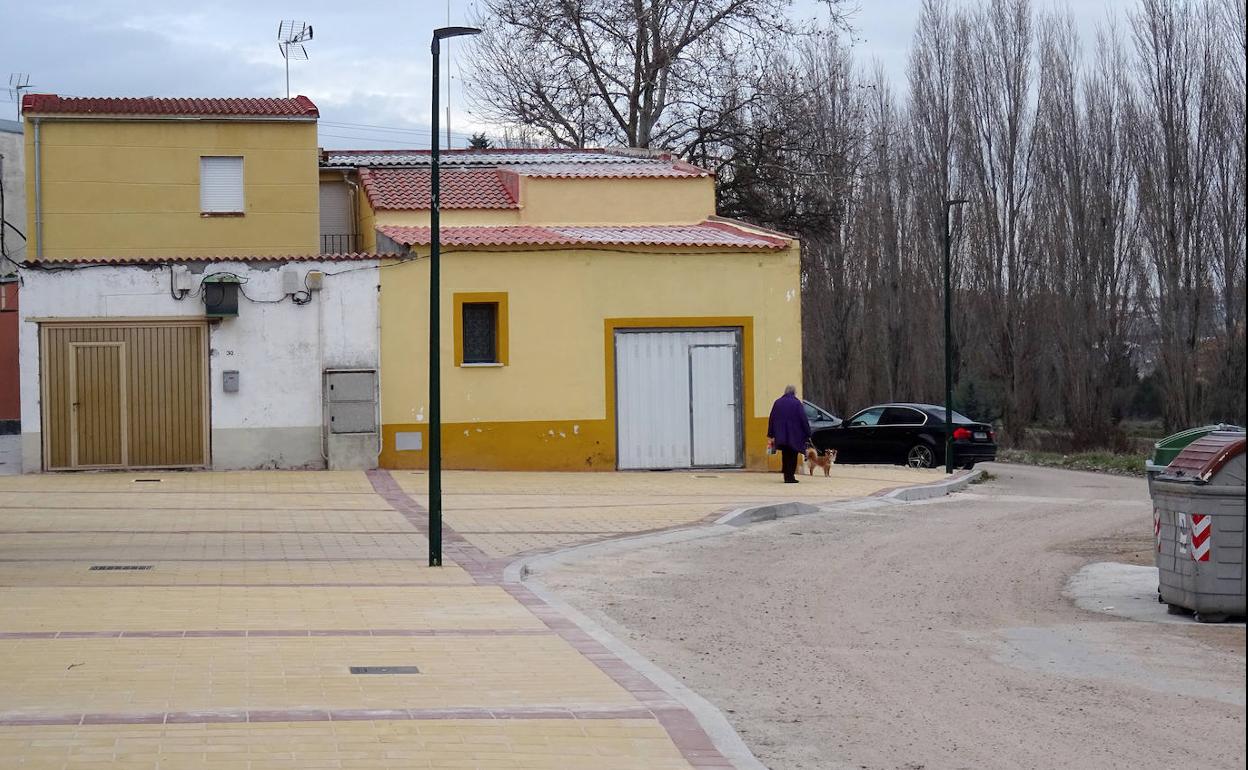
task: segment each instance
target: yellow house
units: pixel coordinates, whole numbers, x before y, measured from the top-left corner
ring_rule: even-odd
[[[44,260],[90,256],[127,258],[156,256],[309,254],[318,252],[317,108],[306,96],[289,99],[249,98],[226,99],[68,98],[50,94],[29,94],[23,97],[27,167],[29,258]]]
[[[444,152],[442,177],[442,405],[444,467],[562,470],[705,467],[766,468],[766,415],[785,385],[802,381],[798,242],[790,237],[715,216],[714,178],[709,172],[663,155],[597,151],[492,150]],[[382,467],[417,468],[426,466],[430,157],[423,152],[329,152],[322,158],[322,182],[350,185],[351,219],[365,250],[406,254],[380,268]]]

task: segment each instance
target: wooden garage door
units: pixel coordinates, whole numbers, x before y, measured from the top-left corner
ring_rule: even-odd
[[[150,468],[201,467],[208,464],[207,327],[203,321],[50,323],[41,324],[41,374],[43,386],[44,467],[48,470],[103,468]]]

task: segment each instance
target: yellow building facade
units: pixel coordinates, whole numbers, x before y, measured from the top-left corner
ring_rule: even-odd
[[[612,470],[646,465],[645,457],[626,462],[621,437],[621,375],[616,357],[621,334],[652,332],[680,343],[683,333],[702,330],[731,341],[735,358],[733,459],[701,463],[682,445],[654,460],[654,467],[767,467],[766,424],[770,405],[787,384],[801,382],[800,275],[799,243],[789,237],[715,217],[714,179],[709,173],[662,156],[619,156],[608,153],[493,153],[449,152],[442,175],[441,343],[443,467],[519,470]],[[382,467],[423,468],[428,463],[428,170],[426,157],[331,153],[322,165],[360,166],[359,227],[367,249],[404,255],[380,269]],[[464,363],[464,305],[485,302],[495,307],[495,361]],[[667,395],[692,403],[691,384],[673,379]]]
[[[31,240],[28,257],[45,260],[93,256],[127,258],[155,256],[317,254],[318,190],[316,107],[303,96],[296,99],[207,100],[67,99],[53,95],[33,94],[23,98],[27,172],[27,230]],[[206,159],[230,159],[242,180],[235,211],[204,211],[201,173]],[[233,110],[223,109],[221,102],[235,103]]]

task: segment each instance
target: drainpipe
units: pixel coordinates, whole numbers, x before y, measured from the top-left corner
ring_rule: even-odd
[[[41,120],[37,117],[31,118],[34,123],[34,189],[35,221],[36,259],[42,259],[43,254],[42,219],[41,174]]]

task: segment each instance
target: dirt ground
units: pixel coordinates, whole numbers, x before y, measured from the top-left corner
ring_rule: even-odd
[[[1085,563],[1107,560],[1147,564],[1151,556],[1151,508],[1143,480],[1038,468],[989,465],[995,479],[939,501],[854,512],[839,509],[757,525],[725,537],[660,546],[572,564],[538,578],[723,710],[758,757],[775,770],[850,768],[1243,768],[1245,754],[1245,629],[1136,622],[1076,609],[1061,593],[1067,578]]]

